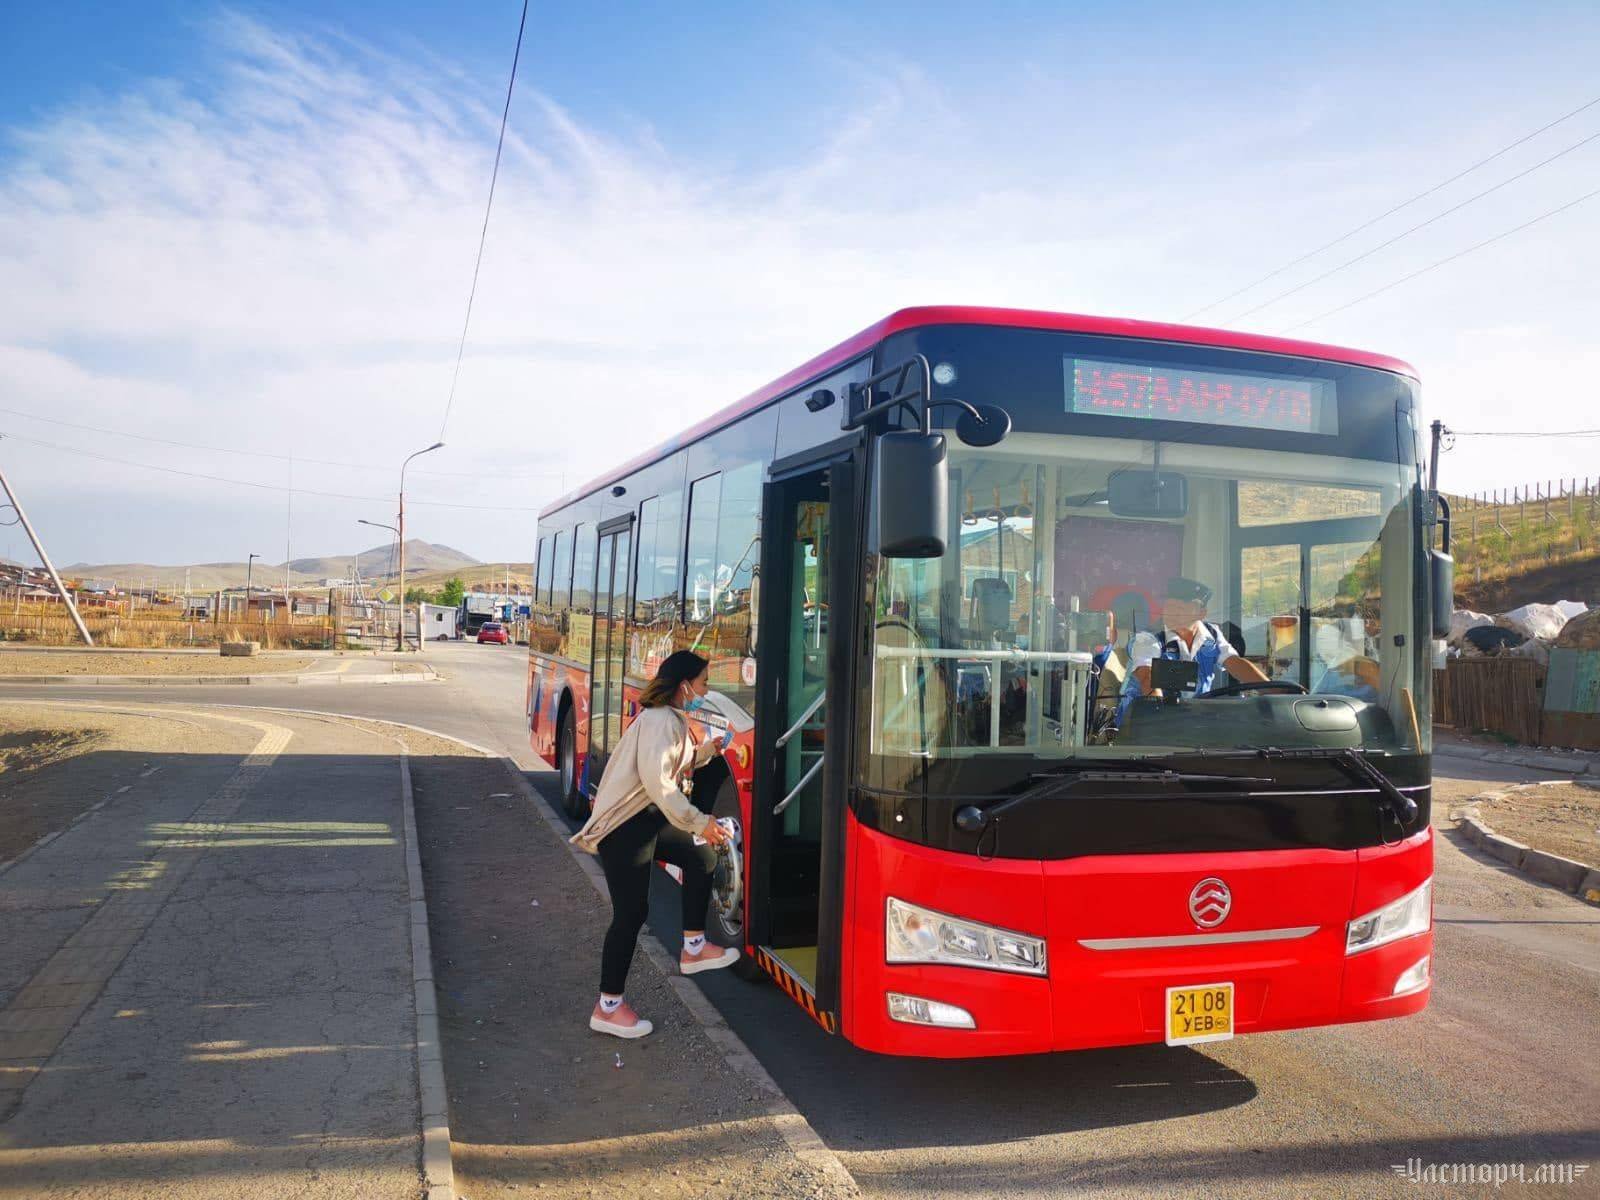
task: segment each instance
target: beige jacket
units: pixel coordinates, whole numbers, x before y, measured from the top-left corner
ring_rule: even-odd
[[[707,762],[717,753],[718,741],[707,736],[696,745],[689,736],[686,718],[670,706],[644,708],[622,735],[607,761],[589,820],[569,841],[593,854],[602,839],[626,821],[654,804],[673,826],[692,834],[702,834],[713,818],[695,808],[679,786],[680,779]]]

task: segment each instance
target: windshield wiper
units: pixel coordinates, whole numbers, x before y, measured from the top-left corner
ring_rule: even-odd
[[[963,832],[980,833],[995,824],[1007,812],[1028,802],[1049,797],[1083,783],[1153,783],[1168,784],[1211,783],[1241,785],[1266,785],[1276,781],[1262,777],[1138,768],[1080,769],[1063,772],[1038,772],[1031,777],[1041,782],[986,809],[969,804],[957,810],[954,822]]]
[[[1330,762],[1342,768],[1350,779],[1372,785],[1387,802],[1385,806],[1389,812],[1403,828],[1415,821],[1419,811],[1416,801],[1397,786],[1360,751],[1350,747],[1339,749],[1261,747],[1253,752],[1266,759],[1313,759]]]

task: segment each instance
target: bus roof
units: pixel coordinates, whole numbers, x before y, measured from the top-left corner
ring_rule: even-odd
[[[1378,369],[1417,378],[1415,369],[1403,361],[1375,353],[1325,344],[1207,327],[1036,310],[972,306],[920,306],[898,310],[673,437],[546,505],[538,514],[543,517],[685,447],[790,392],[794,388],[862,354],[890,335],[910,329],[933,325],[972,324],[1035,329],[1190,344],[1316,359]]]

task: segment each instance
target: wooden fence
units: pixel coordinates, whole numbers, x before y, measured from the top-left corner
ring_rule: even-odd
[[[1434,672],[1434,720],[1462,731],[1501,733],[1525,744],[1540,745],[1543,669],[1534,661],[1523,658],[1500,657],[1450,659],[1445,670]]]
[[[97,646],[138,648],[200,646],[214,646],[226,641],[257,641],[265,648],[321,649],[333,647],[334,624],[327,618],[227,620],[189,619],[177,614],[140,614],[132,617],[89,608],[81,612]],[[58,646],[75,645],[81,640],[69,614],[62,605],[33,603],[14,611],[8,606],[0,607],[0,635],[6,640]]]

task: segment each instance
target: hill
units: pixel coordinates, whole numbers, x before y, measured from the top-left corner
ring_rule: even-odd
[[[79,562],[62,567],[61,574],[69,579],[115,581],[119,587],[153,586],[179,592],[186,586],[197,592],[243,586],[247,576],[246,562],[219,562],[167,565],[134,562],[90,564]],[[359,565],[364,578],[378,578],[391,572],[389,544],[365,549],[352,556],[324,556],[292,559],[289,563],[290,586],[319,587],[326,578],[349,578],[353,558]],[[408,579],[413,570],[455,572],[482,565],[476,559],[450,547],[412,538],[406,542]],[[282,587],[286,565],[257,560],[250,575],[255,584]]]
[[[460,577],[467,591],[482,591],[499,592],[505,589],[508,571],[512,590],[521,593],[531,592],[532,563],[480,563],[472,566],[414,573],[408,557],[407,572],[407,590],[414,587],[436,592],[451,577]],[[393,577],[386,577],[385,582],[391,582]]]
[[[1543,487],[1529,499],[1496,504],[1479,497],[1452,497],[1453,532],[1452,553],[1456,559],[1457,603],[1481,611],[1501,611],[1527,603],[1568,599],[1600,604],[1600,493],[1587,489],[1550,496]]]
[[[393,551],[389,545],[381,545],[360,552],[353,556],[331,556],[292,559],[289,564],[290,571],[319,581],[323,578],[349,578],[353,558],[364,578],[378,578],[395,570]],[[409,538],[406,544],[406,561],[408,576],[414,572],[445,571],[480,566],[479,560],[452,547]],[[281,573],[281,563],[277,569]]]

